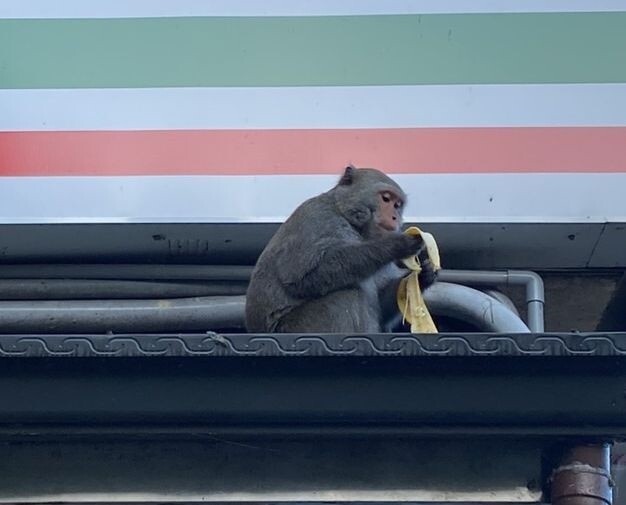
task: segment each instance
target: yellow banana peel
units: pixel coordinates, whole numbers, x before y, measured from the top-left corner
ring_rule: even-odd
[[[397,303],[399,308],[403,315],[403,320],[410,323],[412,333],[437,333],[437,329],[429,312],[424,301],[419,284],[419,275],[422,269],[419,260],[416,256],[412,256],[403,260],[403,262],[412,272],[400,282],[397,293]],[[424,241],[429,258],[432,263],[435,270],[439,270],[441,267],[440,257],[438,247],[432,234],[422,231],[416,227],[410,227],[404,233],[416,236],[420,235]]]

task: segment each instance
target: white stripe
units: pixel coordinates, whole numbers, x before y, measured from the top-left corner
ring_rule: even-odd
[[[300,202],[335,185],[337,176],[231,176],[103,177],[0,177],[0,223],[93,222],[155,222],[282,222]],[[623,195],[626,184],[626,174],[520,174],[430,175],[401,175],[394,177],[408,193],[407,221],[426,223],[586,223],[626,222],[626,205]]]
[[[626,0],[383,0],[190,0],[4,0],[0,0],[0,18],[114,18],[192,16],[282,16],[406,14],[454,13],[527,12],[591,12],[626,11]]]
[[[399,127],[545,126],[626,126],[626,84],[555,84],[551,85],[472,85],[324,87],[87,89],[0,90],[0,131],[210,129],[380,128]]]

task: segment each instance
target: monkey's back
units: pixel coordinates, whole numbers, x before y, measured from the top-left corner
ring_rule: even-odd
[[[326,248],[339,241],[356,242],[363,240],[349,223],[337,213],[331,191],[308,200],[298,207],[294,212],[279,228],[259,258],[253,272],[247,293],[246,314],[246,325],[249,332],[379,332],[380,328],[377,294],[374,281],[370,279],[356,285],[309,298],[295,296],[285,287],[296,283],[323,258]]]

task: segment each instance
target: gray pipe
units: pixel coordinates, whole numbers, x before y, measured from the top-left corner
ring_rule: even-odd
[[[165,281],[127,280],[75,279],[0,279],[0,300],[43,300],[132,299],[185,298],[203,296],[224,296],[245,294],[248,282],[242,281],[204,281],[200,282],[186,281],[169,282]]]
[[[52,264],[34,265],[6,264],[0,266],[0,279],[112,279],[127,280],[131,279],[144,280],[148,279],[163,280],[215,280],[247,282],[252,270],[252,266],[228,265],[170,265],[118,264]],[[542,279],[535,272],[514,270],[497,271],[441,270],[438,275],[439,281],[479,286],[520,285],[525,287],[528,312],[528,325],[533,332],[544,332],[544,288]]]
[[[0,303],[0,326],[5,333],[36,333],[40,332],[63,333],[152,332],[204,331],[223,328],[244,329],[245,296],[228,297],[204,297],[170,300],[126,300],[71,301],[6,302]],[[520,319],[501,303],[482,292],[463,286],[437,282],[423,293],[429,308],[434,315],[445,315],[469,323],[483,331],[509,333],[529,331]]]
[[[87,301],[72,301],[4,302],[0,303],[0,328],[3,333],[36,333],[40,332],[65,333],[150,332],[206,331],[225,328],[232,329],[244,329],[245,296],[232,296],[230,297],[204,297],[168,300],[135,300],[113,301],[109,300]]]
[[[527,333],[531,330],[509,309],[505,305],[484,293],[470,287],[444,282],[436,282],[424,291],[423,296],[430,312],[435,316],[447,316],[470,324],[486,332],[509,333]]]
[[[0,303],[0,327],[4,333],[69,332],[89,332],[200,331],[225,328],[240,329],[244,327],[245,296],[231,296],[149,300],[99,300],[18,302],[12,301]],[[528,328],[505,306],[484,293],[467,287],[438,282],[423,293],[434,315],[446,315],[470,323],[484,331],[505,332],[527,332]],[[524,284],[527,288],[527,299],[543,308],[543,286],[540,278],[531,272],[498,272],[441,271],[438,278],[447,280],[454,276],[461,282],[486,285],[503,284]],[[242,277],[249,274],[249,267],[216,269],[204,268],[206,274]],[[177,265],[182,275],[186,278],[187,265]],[[60,275],[56,270],[50,270],[50,275]],[[83,276],[92,273],[103,274],[99,272],[83,272]],[[167,275],[172,275],[171,269]]]
[[[244,329],[245,300],[244,296],[204,297],[167,300],[103,300],[16,302],[0,302],[0,326],[5,333],[22,333],[55,332],[62,333],[151,332],[205,331],[224,328],[233,329]],[[483,331],[509,333],[529,331],[520,319],[501,303],[486,294],[465,286],[437,282],[424,292],[425,299],[433,315],[445,315],[469,323]]]
[[[528,326],[532,332],[539,333],[544,332],[544,305],[545,301],[543,281],[539,275],[530,271],[511,270],[503,271],[482,271],[460,270],[444,270],[439,270],[437,278],[441,281],[466,285],[485,286],[507,285],[516,286],[524,286],[525,290],[528,313]]]
[[[253,267],[238,265],[193,265],[171,264],[1,264],[0,269],[0,278],[9,279],[108,279],[129,280],[133,279],[176,280],[214,280],[237,281],[249,281]]]
[[[502,303],[517,316],[520,317],[520,314],[517,308],[510,298],[501,292],[493,289],[481,289],[481,291]]]

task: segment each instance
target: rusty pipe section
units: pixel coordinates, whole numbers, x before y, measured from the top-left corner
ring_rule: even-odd
[[[554,471],[551,478],[551,501],[553,505],[612,505],[612,481],[610,473],[610,448],[608,444],[596,444],[579,446],[569,449],[562,458],[560,464]]]

